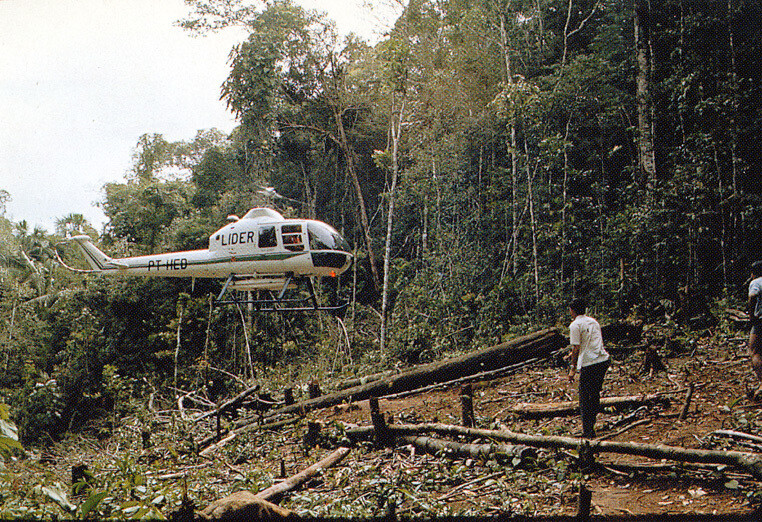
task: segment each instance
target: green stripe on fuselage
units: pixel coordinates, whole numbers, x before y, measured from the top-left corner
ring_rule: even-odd
[[[258,254],[251,254],[233,255],[216,259],[200,260],[195,260],[187,259],[187,267],[194,267],[213,266],[225,263],[261,262],[272,261],[281,261],[309,253],[301,250],[301,252],[281,252]],[[116,270],[118,271],[145,268],[143,269],[157,268],[147,262],[143,264],[130,265],[127,269],[113,268],[103,268],[103,270]],[[152,258],[151,263],[156,262]],[[167,255],[174,255],[171,252]]]

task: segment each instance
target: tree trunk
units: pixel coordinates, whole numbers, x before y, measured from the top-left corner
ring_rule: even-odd
[[[174,385],[176,391],[178,388],[178,366],[179,354],[181,346],[181,334],[182,324],[184,312],[184,305],[180,303],[179,307],[178,318],[178,323],[176,333],[176,346],[174,354]]]
[[[416,425],[390,425],[387,429],[398,436],[431,432],[452,435],[459,435],[505,441],[540,448],[560,448],[578,450],[582,444],[588,445],[591,453],[612,453],[639,456],[657,460],[664,459],[682,462],[710,464],[723,464],[742,469],[758,480],[762,479],[762,455],[747,452],[694,449],[661,445],[627,442],[617,442],[558,436],[527,435],[503,430],[493,430],[466,428],[460,426],[431,423]],[[349,437],[364,436],[372,436],[372,427],[346,431]]]
[[[386,344],[387,322],[388,292],[389,270],[391,251],[391,242],[394,207],[394,201],[398,176],[398,150],[401,131],[402,116],[405,104],[404,96],[399,109],[396,106],[396,93],[393,93],[392,98],[391,132],[392,154],[392,179],[389,196],[386,237],[384,258],[383,275],[382,302],[380,339],[380,349],[383,354]]]
[[[350,448],[344,447],[340,447],[325,458],[302,471],[297,474],[254,495],[256,499],[268,500],[281,495],[286,492],[293,490],[297,488],[322,471],[335,465],[350,453]]]
[[[518,272],[517,257],[518,221],[518,161],[516,127],[516,119],[514,114],[511,119],[509,127],[510,139],[508,146],[511,156],[511,169],[512,191],[511,216],[512,230],[511,228],[510,250],[506,250],[506,261],[510,260],[514,277]],[[500,18],[500,23],[501,49],[503,53],[505,68],[506,85],[512,88],[513,84],[512,70],[505,14],[501,13]],[[505,269],[508,265],[504,265],[503,276],[505,275]]]
[[[441,453],[450,458],[470,458],[487,460],[495,456],[501,456],[505,459],[517,458],[521,459],[533,457],[535,453],[532,449],[524,445],[500,444],[465,444],[423,436],[405,435],[397,438],[398,443],[413,445],[416,448],[433,455]]]
[[[565,128],[565,133],[563,143],[563,175],[562,190],[561,221],[560,256],[560,275],[559,280],[561,283],[561,291],[565,289],[566,254],[567,236],[567,217],[568,197],[569,175],[569,154],[568,152],[569,134],[571,123],[571,115],[567,120]]]
[[[364,400],[372,396],[380,397],[413,389],[433,383],[450,381],[460,377],[507,366],[535,357],[546,357],[556,350],[566,345],[566,338],[561,335],[557,329],[547,329],[515,339],[511,341],[459,357],[420,366],[398,374],[362,385],[336,392],[271,411],[268,416],[310,411],[316,409],[330,407],[348,400],[357,401]],[[252,421],[247,420],[238,425],[246,425]]]
[[[638,134],[639,172],[645,183],[647,198],[652,197],[656,178],[656,168],[652,115],[652,103],[650,89],[652,66],[652,58],[650,50],[650,5],[649,0],[636,0],[634,4],[634,26],[636,58],[638,69],[636,80],[636,96],[638,119]]]
[[[243,332],[245,343],[246,353],[248,365],[249,375],[251,379],[255,379],[255,374],[253,365],[253,361],[251,355],[251,350],[249,340],[249,335],[248,331],[246,327],[246,322],[247,322],[240,304],[236,303],[237,308],[239,313],[242,325]]]
[[[345,157],[346,165],[353,183],[358,201],[360,215],[372,276],[375,289],[379,291],[380,287],[379,276],[377,270],[370,232],[370,227],[363,195],[362,190],[354,163],[354,156],[350,149],[343,124],[343,118],[339,107],[334,106],[333,111],[338,130],[340,146]]]
[[[530,221],[530,225],[532,240],[533,264],[534,290],[534,310],[539,311],[540,292],[539,283],[539,268],[537,242],[537,227],[534,208],[533,174],[531,171],[529,161],[529,154],[527,141],[525,137],[524,141],[527,181],[527,194],[529,206]]]
[[[299,518],[291,511],[260,498],[248,491],[242,490],[215,501],[199,513],[199,518],[205,520],[241,520],[273,520],[281,518],[286,519],[295,519]]]
[[[725,198],[721,198],[721,216],[723,220],[722,246],[723,262],[723,274],[724,288],[727,292],[729,287],[728,262],[727,258],[733,259],[737,257],[735,250],[736,240],[735,231],[737,231],[739,214],[738,209],[738,175],[743,171],[741,159],[738,152],[739,144],[739,108],[740,104],[739,95],[740,90],[736,58],[736,49],[734,40],[733,17],[734,13],[733,0],[727,0],[727,20],[730,55],[730,86],[732,97],[732,118],[730,123],[731,139],[730,147],[731,157],[731,173],[732,197],[730,208],[723,210]],[[730,235],[725,229],[725,212],[731,229]]]
[[[523,417],[532,418],[557,417],[577,414],[579,410],[579,405],[577,401],[566,401],[568,402],[539,404],[537,403],[520,403],[507,410],[508,413]],[[600,402],[601,408],[610,407],[624,407],[661,404],[669,404],[669,399],[658,395],[651,395],[647,396],[635,396],[609,397],[601,398]]]

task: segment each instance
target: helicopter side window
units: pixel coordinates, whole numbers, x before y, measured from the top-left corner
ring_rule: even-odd
[[[260,248],[269,248],[277,246],[275,227],[273,225],[268,227],[263,227],[259,229],[258,246]]]
[[[302,240],[302,225],[294,224],[292,225],[283,225],[281,229],[284,247],[288,250],[293,251],[304,251],[304,246]]]

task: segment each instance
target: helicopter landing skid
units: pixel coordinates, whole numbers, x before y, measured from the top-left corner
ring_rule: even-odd
[[[321,306],[318,302],[312,277],[297,277],[292,274],[267,279],[261,278],[241,278],[231,274],[227,279],[220,293],[214,301],[215,305],[245,304],[251,305],[254,311],[261,312],[305,312],[324,311],[333,315],[342,316],[349,305],[349,301],[337,305]],[[287,290],[296,288],[305,281],[309,293],[306,297],[286,298]],[[257,294],[255,298],[251,297],[253,293]]]

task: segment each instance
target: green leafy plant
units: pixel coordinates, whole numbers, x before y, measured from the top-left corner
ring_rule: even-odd
[[[0,454],[4,459],[11,455],[13,450],[24,450],[18,439],[18,430],[15,424],[10,419],[10,410],[9,406],[3,403],[0,403]]]

